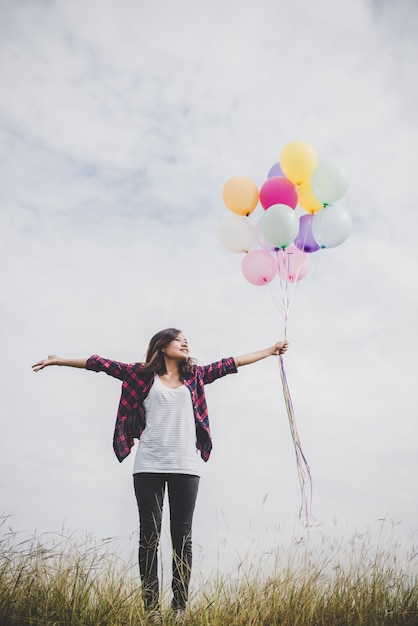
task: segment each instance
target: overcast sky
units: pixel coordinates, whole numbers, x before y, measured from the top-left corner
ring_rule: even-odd
[[[321,0],[193,1],[141,0],[2,0],[0,27],[0,130],[1,378],[2,418],[0,503],[13,528],[26,534],[60,531],[117,538],[125,555],[136,548],[137,514],[131,479],[133,454],[120,465],[112,452],[112,437],[121,384],[101,374],[53,367],[34,375],[30,365],[50,353],[82,358],[94,353],[126,362],[143,360],[150,336],[167,325],[181,328],[200,364],[269,346],[283,337],[284,325],[267,287],[252,287],[241,274],[241,256],[223,249],[216,230],[228,211],[222,201],[222,186],[233,175],[249,176],[260,188],[287,142],[300,139],[313,144],[319,157],[343,164],[350,174],[350,188],[338,204],[351,213],[353,233],[343,245],[311,254],[312,269],[294,292],[288,328],[289,350],[284,360],[300,437],[314,480],[311,535],[352,534],[379,528],[382,517],[394,522],[402,543],[410,543],[416,529],[417,421],[417,215],[416,174],[418,84],[416,78],[418,6],[411,1]],[[268,358],[206,388],[215,448],[208,464],[202,464],[202,480],[195,520],[196,561],[203,569],[218,564],[227,569],[253,545],[279,545],[293,536],[309,536],[298,516],[300,494],[294,453],[276,359]]]

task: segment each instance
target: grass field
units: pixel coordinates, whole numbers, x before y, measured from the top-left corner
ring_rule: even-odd
[[[418,626],[417,556],[413,545],[405,551],[395,544],[372,541],[371,537],[358,534],[349,540],[330,543],[324,538],[322,546],[312,549],[306,541],[293,541],[289,547],[274,550],[259,563],[244,558],[229,575],[216,572],[208,577],[193,572],[193,591],[185,624],[223,626],[263,626],[279,624],[289,626]],[[127,564],[112,551],[112,541],[97,542],[92,536],[82,540],[62,535],[44,535],[19,542],[19,537],[3,523],[0,545],[0,626],[138,626],[147,624],[141,603],[136,564]],[[169,608],[163,608],[164,624],[170,624]],[[168,593],[162,607],[168,606]]]

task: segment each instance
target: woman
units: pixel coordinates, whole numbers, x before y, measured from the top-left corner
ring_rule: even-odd
[[[209,458],[212,446],[204,386],[225,375],[236,372],[238,367],[256,362],[269,356],[283,354],[288,349],[287,341],[279,342],[269,348],[237,357],[229,357],[206,366],[199,366],[190,358],[188,343],[182,332],[174,328],[168,328],[157,333],[151,338],[144,363],[124,364],[94,355],[86,359],[65,359],[53,355],[31,366],[35,372],[52,365],[76,367],[106,373],[123,381],[113,440],[115,454],[120,462],[130,453],[135,438],[139,439],[134,465],[134,485],[140,520],[139,565],[144,603],[155,623],[161,623],[157,556],[161,530],[162,508],[166,485],[168,490],[170,513],[170,529],[173,548],[172,607],[177,618],[181,618],[187,602],[192,560],[192,522],[199,482],[199,455],[206,462]]]

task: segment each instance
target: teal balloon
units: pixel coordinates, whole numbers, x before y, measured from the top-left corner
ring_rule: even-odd
[[[312,223],[312,234],[316,242],[323,248],[332,248],[341,245],[350,236],[352,229],[352,219],[349,213],[341,207],[337,206],[330,206],[325,208],[316,215]]]
[[[287,205],[281,204],[276,204],[269,207],[262,216],[260,222],[261,230],[266,239],[272,243],[276,248],[285,248],[292,243],[297,236],[299,231],[299,219],[294,210]]]
[[[311,188],[314,195],[319,201],[326,205],[332,204],[344,196],[349,186],[349,177],[345,168],[337,163],[332,161],[325,161],[319,163],[312,174],[311,181]]]

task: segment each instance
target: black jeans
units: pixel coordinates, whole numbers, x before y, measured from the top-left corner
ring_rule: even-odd
[[[199,482],[199,476],[180,474],[138,473],[134,475],[134,485],[139,513],[140,527],[139,550],[139,565],[144,603],[147,609],[154,609],[159,603],[158,558],[158,548],[161,532],[163,502],[166,485],[168,490],[170,513],[170,531],[173,550],[172,573],[173,608],[184,608],[188,598],[188,592],[192,563],[192,523]]]

